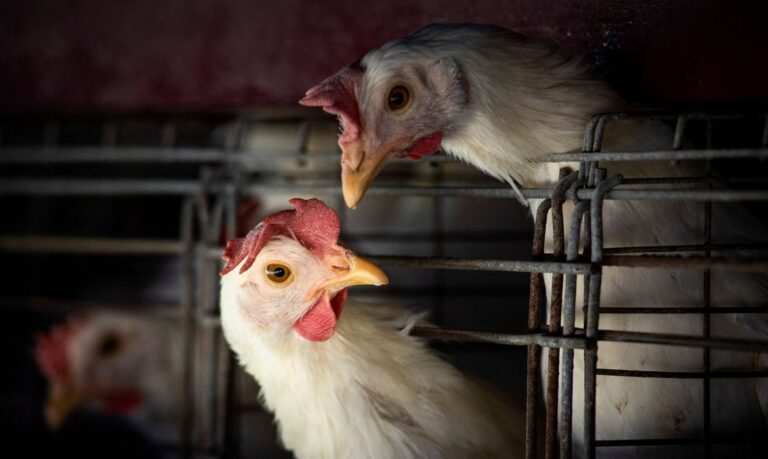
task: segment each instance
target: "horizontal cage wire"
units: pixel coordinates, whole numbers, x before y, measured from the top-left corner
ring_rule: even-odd
[[[429,256],[367,255],[378,265],[434,271],[438,286],[427,294],[438,307],[451,292],[440,275],[449,270],[530,274],[527,333],[506,333],[437,327],[415,327],[411,333],[433,340],[526,346],[526,458],[539,457],[539,403],[545,399],[543,456],[567,458],[573,456],[573,429],[583,428],[583,456],[594,458],[599,447],[702,445],[711,457],[713,444],[761,441],[753,438],[712,437],[711,427],[711,381],[768,377],[768,371],[712,371],[711,350],[768,352],[768,340],[712,337],[711,315],[768,313],[768,306],[716,308],[711,305],[711,274],[719,271],[768,272],[767,242],[713,243],[712,203],[767,202],[766,177],[659,177],[636,179],[607,174],[601,165],[614,162],[618,171],[625,161],[750,160],[768,158],[768,117],[760,114],[761,132],[755,145],[714,147],[712,141],[714,123],[744,119],[745,114],[669,113],[614,113],[595,116],[586,126],[583,153],[545,154],[541,161],[567,165],[555,187],[521,189],[526,198],[543,200],[534,211],[533,245],[530,260],[446,257],[445,246],[451,240],[485,239],[486,235],[446,233],[443,212],[433,212],[432,231],[415,235],[431,245]],[[239,198],[289,194],[329,196],[340,203],[340,186],[335,176],[339,153],[331,150],[309,151],[309,130],[314,120],[299,122],[297,145],[287,150],[248,150],[244,145],[245,131],[256,121],[245,118],[221,123],[218,145],[183,146],[180,126],[174,121],[162,123],[150,147],[121,145],[119,123],[109,122],[100,126],[97,146],[70,146],[62,142],[62,122],[45,122],[36,145],[8,143],[8,134],[0,145],[0,163],[15,170],[0,181],[0,197],[166,196],[179,198],[179,238],[128,238],[8,234],[0,236],[0,252],[23,254],[170,256],[180,259],[180,299],[175,309],[143,305],[141,310],[177,320],[184,337],[182,405],[178,451],[186,458],[199,453],[218,455],[240,451],[239,416],[254,409],[236,397],[243,384],[219,334],[216,273],[220,267],[221,240],[235,237]],[[628,378],[688,379],[702,380],[703,435],[694,438],[624,439],[597,439],[596,394],[606,380],[598,384],[598,376]],[[683,201],[700,203],[704,210],[703,244],[603,247],[603,218],[605,201]],[[599,305],[603,267],[699,270],[702,274],[700,307],[620,307]],[[449,198],[516,200],[514,191],[458,172],[459,184],[444,185],[444,168],[458,165],[456,161],[442,154],[425,159],[422,174],[404,176],[405,185],[372,185],[369,196],[427,198],[432,209],[441,209]],[[701,348],[703,371],[644,371],[597,367],[600,343],[636,343]],[[627,120],[662,120],[673,124],[674,137],[668,150],[601,152],[606,127]],[[701,335],[688,335],[600,329],[599,318],[603,315],[685,314],[702,316]],[[30,174],[34,166],[160,166],[191,165],[199,178],[171,176],[82,178],[70,173]],[[574,350],[584,351],[584,427],[572,424]],[[690,148],[684,141],[695,123],[705,124],[706,148]],[[580,279],[584,286],[584,325],[576,327],[577,283]],[[390,241],[399,237],[382,234],[349,235],[349,239]],[[55,302],[38,298],[22,304],[43,309]],[[545,248],[546,227],[551,221],[553,240],[551,251]],[[544,273],[553,275],[548,304],[544,288]],[[570,201],[574,203],[570,221],[565,221],[563,206]],[[136,309],[136,304],[108,304],[117,309]],[[547,375],[542,375],[542,348],[546,350]],[[408,297],[417,293],[404,288],[401,296]],[[439,318],[443,310],[436,306],[432,312]],[[311,173],[325,171],[319,181]],[[400,167],[410,162],[394,160]]]

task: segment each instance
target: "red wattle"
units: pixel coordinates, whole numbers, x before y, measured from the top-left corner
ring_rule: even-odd
[[[341,313],[342,308],[347,296],[347,289],[340,291],[330,300],[328,294],[323,294],[307,312],[307,313],[294,324],[294,328],[299,335],[308,340],[317,342],[326,340],[332,337],[335,331],[337,320]]]
[[[124,390],[111,392],[102,397],[101,400],[105,409],[109,414],[118,415],[125,414],[137,408],[141,403],[143,399],[141,392],[133,389]]]
[[[412,146],[398,156],[398,157],[419,160],[436,153],[442,141],[442,133],[438,131],[416,140]]]

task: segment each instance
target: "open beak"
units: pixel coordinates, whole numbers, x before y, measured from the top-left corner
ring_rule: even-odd
[[[347,287],[359,285],[371,285],[378,286],[388,284],[388,278],[382,270],[368,261],[350,253],[346,258],[348,263],[349,269],[340,270],[337,268],[334,269],[339,273],[321,285],[319,289],[332,290],[337,291]]]
[[[85,391],[69,387],[59,387],[50,391],[48,400],[45,410],[45,417],[48,425],[52,430],[56,430],[60,428],[73,411],[87,402],[92,397]]]
[[[341,163],[342,167],[342,189],[345,202],[348,207],[355,208],[364,195],[372,181],[380,171],[387,161],[403,142],[401,138],[386,144],[371,152],[366,152],[361,139],[345,143],[340,142],[343,151]]]

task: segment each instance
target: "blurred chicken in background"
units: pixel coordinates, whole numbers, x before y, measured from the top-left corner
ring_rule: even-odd
[[[172,322],[115,312],[93,312],[71,316],[65,323],[56,326],[46,334],[37,337],[35,356],[41,370],[49,382],[49,394],[44,416],[53,430],[61,429],[76,410],[87,408],[101,415],[126,417],[145,435],[159,445],[177,442],[181,399],[181,336],[177,326]]]

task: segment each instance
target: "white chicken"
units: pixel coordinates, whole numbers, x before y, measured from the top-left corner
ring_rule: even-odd
[[[48,424],[55,429],[60,428],[75,409],[89,404],[103,414],[126,416],[150,438],[159,443],[177,442],[181,398],[178,393],[169,392],[168,388],[177,386],[181,380],[181,368],[179,360],[181,340],[176,326],[124,313],[112,312],[95,312],[71,317],[66,323],[56,326],[48,333],[37,338],[35,356],[41,370],[49,382],[49,395],[45,413]]]
[[[404,458],[427,457],[457,458],[522,456],[522,425],[520,417],[494,392],[468,379],[427,349],[423,342],[406,334],[414,319],[403,319],[403,313],[356,305],[343,308],[349,285],[384,285],[388,280],[382,271],[338,244],[339,220],[335,212],[318,200],[291,199],[294,210],[280,212],[265,219],[243,239],[230,240],[224,253],[227,264],[222,271],[221,313],[224,335],[246,370],[260,383],[264,405],[274,413],[283,444],[299,458]]]
[[[585,124],[594,114],[627,110],[627,104],[605,84],[592,78],[583,64],[566,56],[556,45],[546,41],[527,38],[498,27],[466,24],[439,24],[428,26],[404,38],[385,44],[311,89],[299,103],[319,107],[339,117],[343,130],[340,137],[343,195],[348,206],[355,207],[378,172],[390,158],[403,156],[417,159],[442,150],[517,188],[514,181],[530,187],[551,187],[557,179],[558,166],[534,161],[539,154],[580,151]],[[701,381],[693,379],[598,378],[597,439],[663,438],[700,436],[703,430]],[[703,243],[704,205],[674,202],[650,203],[608,201],[604,215],[605,247]],[[601,306],[702,306],[702,274],[694,271],[608,268],[604,270]],[[764,433],[768,410],[768,383],[759,379],[731,380],[712,391],[713,433]],[[641,370],[702,371],[702,350],[679,348],[672,352],[657,346],[603,342],[599,351],[599,367]],[[763,305],[768,296],[765,276],[746,276],[718,272],[712,273],[712,307]],[[696,335],[703,329],[698,315],[605,315],[601,316],[600,328]],[[626,121],[605,132],[603,150],[657,149],[671,147],[670,131],[661,123]],[[629,177],[701,176],[706,173],[702,164],[637,163],[609,164],[609,174],[619,172]],[[713,318],[713,336],[765,336],[765,319],[722,313]],[[721,208],[713,207],[713,243],[751,240],[757,225],[742,214],[738,224],[723,225]],[[761,366],[760,355],[712,352],[712,369],[750,369]],[[581,440],[583,363],[577,352],[574,393],[574,432],[577,443]],[[610,448],[620,456],[639,452],[634,449]],[[565,222],[570,222],[571,203],[565,206]]]

